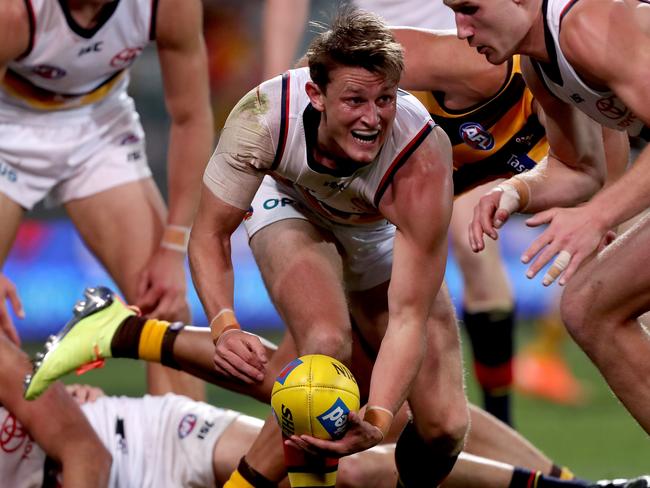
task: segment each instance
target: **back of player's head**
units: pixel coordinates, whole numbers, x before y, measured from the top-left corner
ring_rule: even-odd
[[[360,67],[374,73],[380,74],[388,80],[399,82],[403,68],[403,49],[381,18],[372,13],[351,7],[345,7],[338,14],[332,23],[330,29],[318,35],[311,44],[307,52],[308,63],[312,80],[324,91],[330,79],[330,72],[340,66],[353,67]]]

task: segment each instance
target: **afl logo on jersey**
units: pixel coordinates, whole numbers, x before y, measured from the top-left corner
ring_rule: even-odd
[[[142,52],[143,48],[141,47],[137,47],[133,48],[126,48],[121,51],[114,56],[113,57],[110,62],[111,67],[120,69],[125,68],[132,64],[136,57]]]
[[[60,79],[66,75],[66,71],[60,68],[54,66],[46,65],[39,65],[32,68],[32,72],[36,75],[48,79]]]
[[[182,439],[188,436],[194,429],[197,423],[197,416],[194,414],[188,414],[183,417],[179,423],[177,430],[179,439]]]
[[[481,126],[481,124],[474,122],[466,122],[459,127],[459,135],[467,145],[476,150],[491,150],[494,146],[494,139],[492,135]]]

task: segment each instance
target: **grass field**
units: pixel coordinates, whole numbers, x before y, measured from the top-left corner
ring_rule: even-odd
[[[574,344],[568,342],[565,352],[573,370],[589,390],[589,402],[583,406],[577,407],[560,406],[541,400],[516,394],[514,401],[514,419],[519,430],[559,464],[567,465],[579,476],[589,479],[598,479],[616,476],[630,477],[650,472],[650,439],[627,413],[607,387],[597,371]],[[100,386],[109,394],[140,395],[144,392],[144,364],[128,360],[111,360],[103,369],[90,372],[83,376],[84,382]],[[213,386],[208,386],[208,400],[215,405],[236,409],[255,416],[265,416],[268,407],[260,403]],[[476,385],[472,377],[468,375],[468,394],[474,402],[478,398]],[[526,327],[520,327],[519,344],[527,342],[528,331]],[[70,375],[65,382],[78,382],[79,378]],[[34,345],[28,345],[27,350],[34,351]],[[269,339],[277,340],[277,336],[270,334]]]

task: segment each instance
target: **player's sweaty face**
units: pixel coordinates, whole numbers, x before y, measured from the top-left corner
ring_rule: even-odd
[[[386,80],[382,75],[370,72],[362,68],[342,67],[330,72],[330,79],[324,98],[324,115],[319,131],[319,142],[333,153],[362,164],[369,163],[375,159],[392,127],[396,111],[397,82],[393,80]]]

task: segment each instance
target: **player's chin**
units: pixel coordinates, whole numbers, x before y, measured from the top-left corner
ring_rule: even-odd
[[[352,160],[360,164],[368,164],[375,160],[381,147],[379,140],[379,138],[372,142],[360,141],[353,137],[352,140],[348,147],[346,152],[348,157]]]

